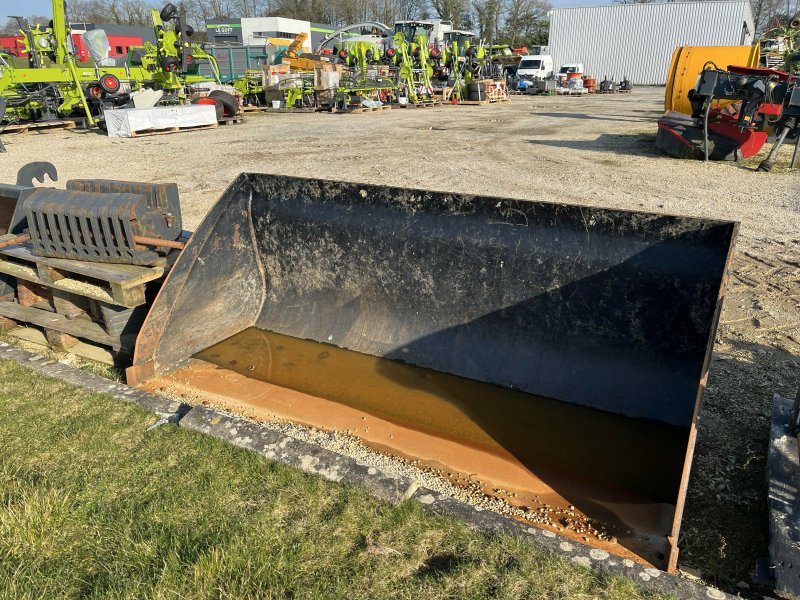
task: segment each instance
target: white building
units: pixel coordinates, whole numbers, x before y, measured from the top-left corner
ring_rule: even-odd
[[[605,76],[619,81],[626,76],[636,85],[665,85],[672,54],[676,47],[685,45],[698,46],[731,46],[752,44],[754,33],[753,18],[749,0],[729,1],[675,2],[619,5],[553,9],[551,13],[549,47],[556,69],[566,63],[584,63],[586,75],[602,80]]]
[[[320,27],[312,27],[312,23],[301,20],[278,17],[260,17],[258,18],[223,19],[206,20],[209,42],[221,44],[252,46],[265,46],[268,42],[278,45],[287,45],[300,33],[307,33],[307,38],[303,45],[304,52],[312,52],[312,30],[320,30]],[[315,31],[316,34],[322,33]]]

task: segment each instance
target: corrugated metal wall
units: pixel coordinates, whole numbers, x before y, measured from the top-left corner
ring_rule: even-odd
[[[620,80],[625,76],[638,85],[665,85],[671,56],[676,47],[684,45],[706,46],[751,45],[753,34],[753,19],[749,1],[699,2],[632,4],[575,8],[553,9],[551,14],[549,45],[556,70],[564,63],[583,63],[587,74],[600,80],[607,76]]]

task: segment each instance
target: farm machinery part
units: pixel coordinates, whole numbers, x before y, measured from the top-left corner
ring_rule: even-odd
[[[688,92],[688,99],[692,108],[690,117],[668,112],[658,122],[659,127],[656,142],[657,147],[668,154],[683,158],[701,158],[705,160],[737,160],[750,157],[760,151],[767,139],[770,128],[780,119],[784,97],[795,84],[787,73],[770,69],[731,66],[724,71],[709,63],[701,72],[693,89]]]
[[[689,99],[689,93],[696,85],[698,76],[708,64],[723,65],[737,65],[754,68],[759,67],[759,45],[751,46],[682,46],[675,49],[670,62],[665,93],[664,111],[691,115],[694,110]]]
[[[124,65],[117,66],[114,59],[107,57],[108,40],[100,29],[88,32],[83,35],[92,54],[93,65],[78,65],[72,45],[63,0],[52,0],[53,20],[49,27],[31,26],[24,20],[19,20],[29,63],[27,67],[20,67],[8,56],[0,55],[0,95],[7,101],[1,120],[7,122],[48,120],[60,117],[83,116],[93,125],[105,109],[130,105],[129,92],[146,87],[165,90],[165,102],[178,102],[184,98],[186,86],[209,79],[199,74],[199,62],[207,60],[218,74],[215,61],[198,46],[187,41],[193,33],[191,27],[185,24],[173,5],[167,4],[161,12],[154,10],[150,12],[157,43],[130,49]],[[164,24],[170,20],[175,21],[171,29]]]
[[[758,170],[768,172],[772,170],[777,153],[786,140],[794,140],[795,145],[790,165],[791,170],[796,168],[800,152],[800,89],[796,78],[793,83],[787,89],[785,93],[780,117],[775,125],[775,130],[777,138],[766,159],[760,163]]]
[[[537,525],[630,559],[675,570],[678,535],[694,445],[697,409],[702,395],[724,291],[724,281],[737,228],[736,223],[569,205],[257,174],[241,174],[209,212],[174,265],[139,334],[128,382],[149,389],[164,388],[263,420],[286,419],[329,430],[347,430],[369,445],[428,465],[459,486],[478,486],[483,493],[503,496],[519,515]]]
[[[244,76],[238,78],[232,82],[233,87],[241,93],[244,106],[269,106],[272,101],[280,101],[285,107],[296,108],[307,108],[316,106],[316,91],[314,87],[314,78],[313,73],[295,73],[272,85],[264,86],[262,71],[248,70]]]
[[[0,182],[0,235],[4,235],[10,232],[12,220],[17,205],[23,203],[26,197],[35,190],[34,179],[42,183],[48,178],[54,182],[58,180],[57,169],[49,162],[41,161],[30,163],[19,169],[15,184],[7,184]]]
[[[390,38],[393,34],[393,30],[381,22],[373,21],[371,22],[361,22],[346,26],[335,31],[329,34],[322,39],[315,50],[316,54],[321,55],[325,52],[327,45],[334,41],[339,40],[340,45],[345,39],[344,35],[352,35],[348,32],[355,30],[364,30],[366,29],[379,32],[381,36],[372,36],[375,37]]]
[[[397,80],[399,70],[393,66],[396,49],[392,47],[387,48],[375,43],[363,41],[343,42],[337,53],[337,59],[345,68],[340,78],[340,83],[336,95],[336,106],[343,109],[354,103],[357,104],[365,99],[377,100],[383,103],[392,103],[396,101],[398,85]]]
[[[4,241],[3,245],[29,243],[34,256],[72,259],[80,261],[138,265],[163,265],[163,257],[170,249],[181,247],[182,223],[177,186],[173,184],[140,183],[93,179],[67,181],[65,190],[46,187],[34,187],[33,178],[43,182],[46,175],[56,182],[58,173],[51,163],[41,162],[28,164],[19,171],[16,185],[0,184],[0,235],[13,234],[13,238]]]
[[[505,44],[495,44],[487,46],[487,63],[485,76],[498,80],[503,79],[507,80],[515,74],[518,65],[521,60],[522,55],[509,45]]]
[[[800,70],[800,28],[800,17],[796,16],[789,21],[788,25],[775,27],[765,33],[759,44],[761,55],[760,66],[778,69],[793,73]]]
[[[261,70],[249,69],[245,71],[244,75],[233,80],[230,84],[242,95],[242,101],[244,106],[262,106],[266,104],[265,92],[265,88],[263,84],[263,73]]]
[[[410,102],[415,103],[433,99],[432,77],[434,72],[432,58],[436,59],[439,55],[438,49],[430,49],[427,37],[420,33],[411,39],[407,39],[405,31],[398,31],[394,36],[395,61],[399,68],[398,74],[400,85],[405,88],[405,92]]]

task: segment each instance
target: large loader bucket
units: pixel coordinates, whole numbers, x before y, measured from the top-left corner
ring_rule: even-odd
[[[377,449],[421,461],[457,484],[502,498],[529,521],[628,558],[673,570],[677,537],[694,443],[694,426],[722,300],[725,272],[737,227],[736,223],[577,206],[244,173],[232,184],[193,235],[164,284],[139,335],[128,381],[153,389],[163,389],[265,419],[280,418],[353,434]]]
[[[695,87],[699,75],[708,63],[713,63],[717,68],[725,70],[731,65],[755,68],[759,66],[760,50],[758,45],[751,46],[682,46],[675,49],[672,57],[667,79],[665,98],[665,112],[677,112],[690,115],[693,111],[688,97],[689,91]],[[731,101],[720,101],[724,105]]]

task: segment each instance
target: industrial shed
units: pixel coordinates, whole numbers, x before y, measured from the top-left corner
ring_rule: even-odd
[[[652,3],[553,9],[551,13],[549,48],[556,69],[567,63],[584,63],[586,74],[601,79],[607,76],[619,80],[626,76],[637,85],[665,85],[671,56],[675,48],[682,45],[711,46],[750,45],[753,39],[754,23],[749,1]]]

